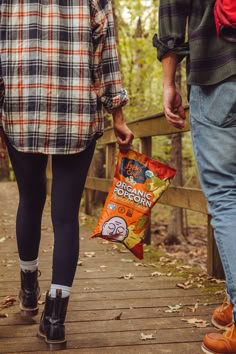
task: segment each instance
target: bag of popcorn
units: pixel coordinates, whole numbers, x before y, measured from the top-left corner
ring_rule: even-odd
[[[143,247],[145,236],[145,232],[149,226],[150,218],[150,211],[162,194],[168,187],[176,171],[164,164],[154,160],[134,150],[129,150],[127,153],[119,152],[116,169],[112,185],[110,189],[96,227],[94,231],[90,237],[99,237],[112,242],[116,242],[124,244],[138,259],[143,259]]]

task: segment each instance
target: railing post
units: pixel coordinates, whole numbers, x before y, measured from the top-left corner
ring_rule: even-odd
[[[53,157],[49,156],[47,165],[46,174],[47,188],[46,186],[47,190],[47,194],[49,195],[51,194],[52,180],[52,158]]]
[[[221,261],[216,243],[214,237],[214,233],[213,229],[211,225],[211,217],[212,216],[208,215],[208,234],[207,255],[207,270],[208,274],[215,277],[219,279],[225,279],[225,276],[223,268]]]
[[[141,152],[149,157],[153,156],[152,155],[152,137],[145,137],[140,139],[141,141]],[[150,222],[148,227],[146,231],[145,239],[145,243],[148,245],[152,244],[151,243],[151,210],[150,212]]]
[[[89,189],[86,189],[85,187],[84,194],[84,210],[85,214],[89,215],[93,215],[93,199],[94,191]],[[93,166],[94,164],[94,159],[92,159],[88,173],[87,177],[92,176],[92,171],[94,170]]]
[[[113,178],[115,170],[116,162],[116,143],[111,143],[107,145],[106,146],[106,164],[105,177],[108,178]]]

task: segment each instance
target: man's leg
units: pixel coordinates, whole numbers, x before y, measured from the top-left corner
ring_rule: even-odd
[[[194,151],[198,167],[201,184],[209,205],[209,211],[212,217],[212,223],[214,230],[214,234],[224,269],[226,277],[227,290],[233,305],[236,305],[236,237],[235,233],[236,227],[236,87],[235,82],[226,82],[219,85],[204,87],[193,86],[191,90],[190,108],[191,112],[191,126]],[[206,353],[212,353],[218,350],[218,353],[223,353],[218,347],[210,351],[206,351]]]

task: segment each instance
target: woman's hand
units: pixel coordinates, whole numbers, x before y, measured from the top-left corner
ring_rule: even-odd
[[[0,126],[0,144],[4,151],[5,149],[6,151],[6,145],[4,133],[2,128]],[[4,158],[6,155],[6,153],[4,152],[0,152],[0,158]]]
[[[123,114],[122,108],[117,108],[112,111],[113,120],[113,127],[115,135],[117,139],[117,143],[119,144],[119,148],[120,150],[125,152],[129,150],[131,146],[134,136],[132,132],[128,127],[125,122]]]

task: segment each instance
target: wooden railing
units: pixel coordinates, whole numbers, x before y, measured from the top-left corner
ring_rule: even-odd
[[[170,186],[167,190],[161,197],[158,202],[167,205],[192,210],[204,214],[208,217],[208,228],[206,236],[208,240],[208,249],[207,266],[208,274],[219,278],[223,278],[224,274],[216,245],[214,240],[212,228],[210,224],[210,215],[208,215],[207,204],[204,195],[200,189]],[[91,175],[92,167],[86,181],[85,198],[85,209],[88,214],[90,211],[91,203],[93,206],[93,201],[91,198],[92,191],[99,191],[107,193],[111,185],[116,163],[116,150],[117,148],[116,139],[113,133],[113,129],[111,128],[106,130],[103,136],[98,140],[98,144],[105,146],[106,150],[105,174],[105,178],[99,178]],[[133,121],[128,124],[135,136],[141,140],[140,151],[150,157],[152,157],[152,137],[176,133],[180,131],[169,125],[164,117],[163,113],[162,113]],[[186,113],[187,117],[186,121],[185,128],[181,130],[181,133],[189,131],[190,127],[189,125],[188,108],[186,108]],[[148,238],[150,239],[150,234]]]

